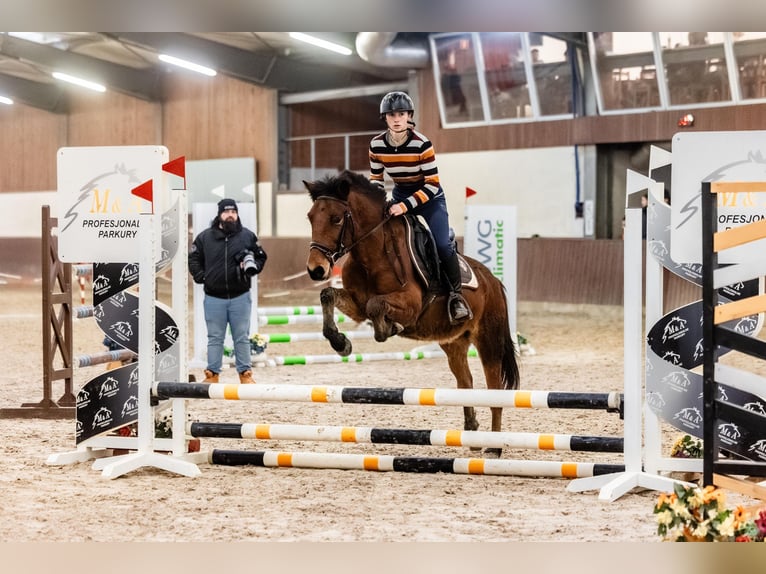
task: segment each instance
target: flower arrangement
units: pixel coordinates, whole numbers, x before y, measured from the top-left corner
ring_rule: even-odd
[[[252,354],[256,355],[264,353],[268,345],[268,338],[265,336],[258,333],[255,333],[250,337],[251,353]]]
[[[757,519],[750,519],[749,513],[739,505],[735,510],[725,508],[725,492],[709,485],[703,489],[695,486],[688,487],[679,483],[674,486],[673,494],[661,494],[654,508],[658,527],[657,533],[667,541],[716,541],[720,542],[729,541],[745,542],[756,541],[763,541],[766,534],[766,509],[760,511]]]
[[[519,354],[528,356],[537,354],[532,346],[529,342],[528,338],[521,333],[517,331],[516,335],[518,346]]]
[[[687,434],[686,434],[676,440],[671,449],[671,457],[680,458],[702,458],[703,454],[703,443],[701,439],[694,438]]]
[[[172,428],[173,424],[172,409],[168,408],[168,409],[163,410],[155,415],[155,438],[172,438]],[[190,413],[187,413],[187,422],[195,422]]]

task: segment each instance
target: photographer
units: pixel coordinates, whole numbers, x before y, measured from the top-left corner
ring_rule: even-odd
[[[252,304],[250,289],[250,278],[262,271],[267,257],[255,234],[243,226],[239,218],[237,204],[233,199],[222,199],[218,204],[218,215],[213,219],[209,228],[201,232],[194,240],[188,256],[189,270],[195,282],[204,285],[204,311],[207,330],[207,366],[203,383],[217,383],[221,372],[226,330],[230,326],[234,346],[235,362],[241,384],[253,384],[250,353],[250,321]]]

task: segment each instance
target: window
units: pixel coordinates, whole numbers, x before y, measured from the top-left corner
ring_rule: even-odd
[[[486,84],[491,118],[496,119],[528,117],[532,116],[532,111],[523,55],[521,33],[489,33],[480,35],[484,67],[484,76]]]
[[[543,34],[540,44],[532,45],[529,52],[532,70],[539,102],[540,114],[544,116],[567,114],[573,114],[572,104],[573,86],[572,70],[569,60],[569,52],[566,42]]]
[[[444,123],[456,123],[483,120],[484,116],[482,106],[472,34],[462,34],[439,37],[434,40],[438,65],[439,83],[442,105],[441,110]]]
[[[658,107],[660,103],[659,88],[653,49],[653,35],[649,32],[604,32],[589,34],[592,61],[595,69],[600,98],[599,108],[603,111],[612,111],[636,108]]]
[[[742,99],[766,99],[766,41],[766,32],[733,32],[732,35],[734,52],[738,69],[739,87]]]
[[[731,101],[731,96],[724,45],[724,35],[720,32],[691,32],[675,33],[666,32],[658,34],[662,50],[662,58],[667,81],[670,106],[686,106],[699,103]]]
[[[572,117],[572,73],[567,43],[544,33],[535,34],[512,32],[492,32],[488,33],[445,33],[431,36],[434,70],[437,83],[442,123],[447,127],[463,124],[486,124],[539,119],[543,116]]]

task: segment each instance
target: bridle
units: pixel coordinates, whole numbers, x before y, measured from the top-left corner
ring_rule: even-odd
[[[342,257],[350,251],[357,245],[384,225],[392,216],[387,212],[382,220],[371,229],[361,235],[358,239],[354,239],[354,227],[351,213],[348,202],[331,196],[318,196],[315,201],[322,200],[330,200],[342,203],[345,209],[340,231],[336,243],[335,248],[333,249],[314,241],[310,241],[310,249],[316,249],[329,261],[332,266]],[[347,246],[344,243],[344,238],[346,234],[346,229],[350,225],[352,243]]]

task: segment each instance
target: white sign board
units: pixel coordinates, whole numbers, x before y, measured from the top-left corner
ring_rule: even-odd
[[[511,205],[468,205],[465,210],[466,216],[464,239],[464,253],[485,265],[505,285],[509,316],[509,323],[514,340],[516,339],[517,253],[516,207]]]
[[[671,210],[671,258],[678,263],[702,263],[702,252],[701,181],[766,181],[766,131],[737,131],[733,132],[693,132],[676,134],[672,141]],[[718,230],[723,230],[766,218],[766,193],[730,193],[718,195]],[[746,246],[737,254],[737,258],[758,256],[760,245],[753,243],[749,252]],[[739,262],[728,259],[723,252],[718,262],[725,263]]]
[[[140,213],[152,213],[152,203],[131,194],[133,189],[149,181],[153,181],[155,213],[162,213],[161,197],[165,179],[161,168],[168,160],[168,149],[162,146],[100,146],[96,147],[75,147],[59,148],[57,156],[57,176],[59,244],[59,258],[65,262],[137,262],[140,257],[140,245],[138,236]]]

